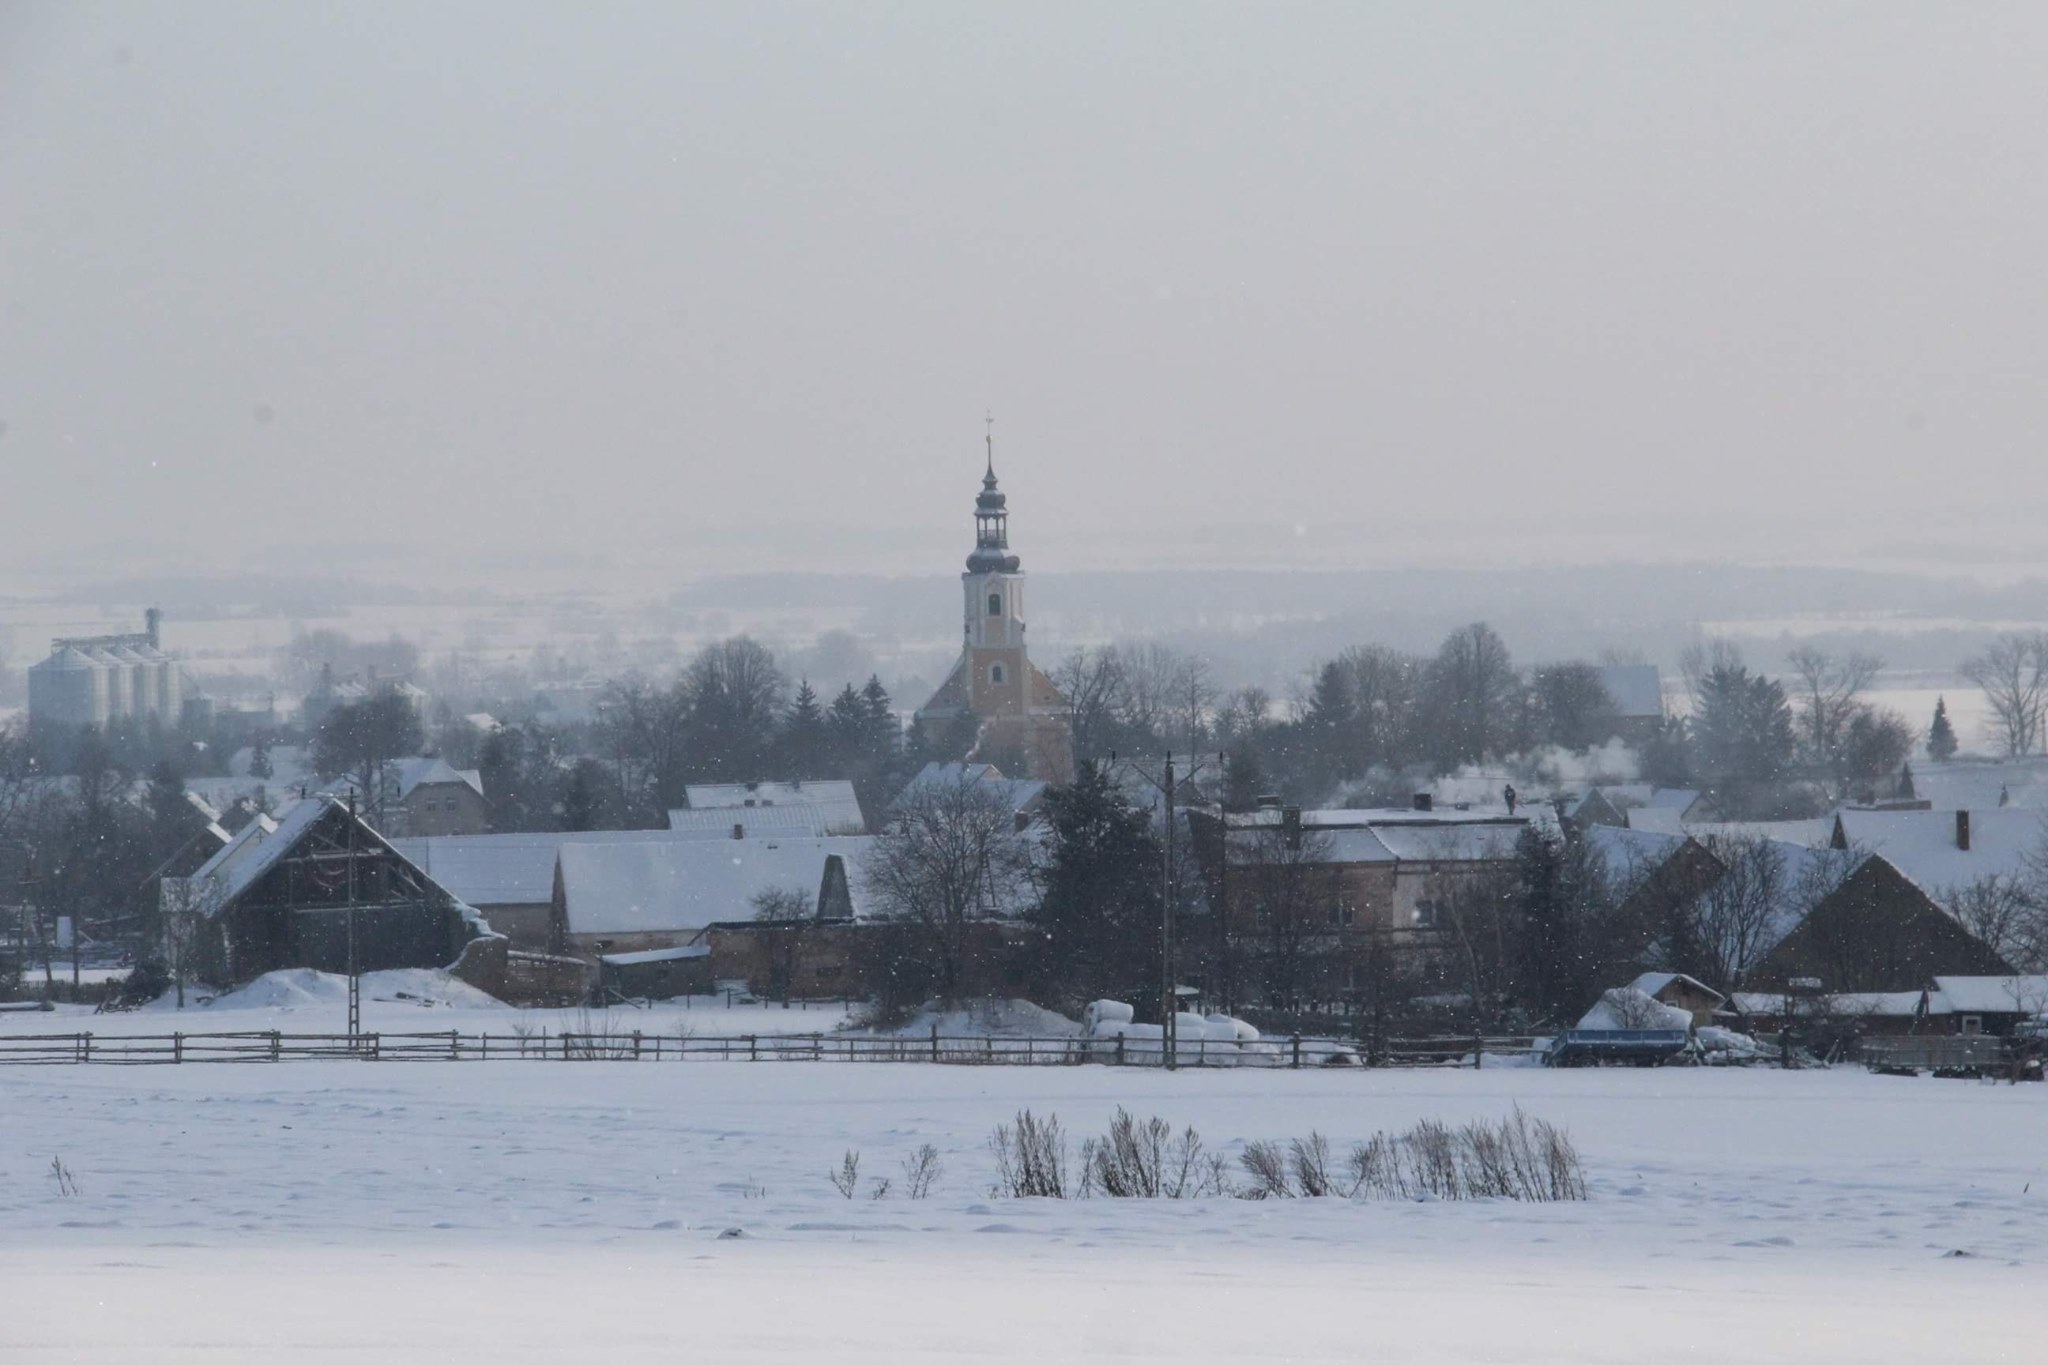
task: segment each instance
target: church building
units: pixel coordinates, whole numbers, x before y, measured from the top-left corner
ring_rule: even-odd
[[[1027,656],[1023,574],[1020,559],[1008,546],[1006,501],[994,473],[991,435],[987,470],[975,505],[976,543],[961,577],[964,597],[963,652],[948,678],[916,716],[922,728],[942,732],[952,726],[971,733],[973,748],[964,757],[994,764],[1009,775],[1062,783],[1073,778],[1073,749],[1067,702],[1053,683]]]

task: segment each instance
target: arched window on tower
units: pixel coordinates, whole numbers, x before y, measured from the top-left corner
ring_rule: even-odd
[[[1005,681],[1005,670],[1003,664],[993,664],[990,669],[990,680],[992,685],[1001,686]]]
[[[1002,615],[1002,602],[1000,593],[990,593],[987,600],[987,611],[989,616],[996,617]]]

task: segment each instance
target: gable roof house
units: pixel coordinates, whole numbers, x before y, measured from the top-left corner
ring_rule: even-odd
[[[300,967],[342,973],[350,968],[350,924],[354,924],[354,961],[359,970],[452,966],[477,939],[500,940],[480,915],[411,863],[345,805],[329,795],[300,800],[280,820],[253,820],[188,877],[162,879],[159,900],[188,973],[222,986],[236,984],[273,970]]]
[[[1598,672],[1601,685],[1615,703],[1621,735],[1632,742],[1639,742],[1653,735],[1665,716],[1661,672],[1655,664],[1612,664],[1600,666]]]
[[[391,840],[394,849],[479,913],[518,950],[547,953],[562,952],[554,911],[557,858],[561,849],[572,844],[658,842],[678,837],[662,830],[563,831],[400,838]]]
[[[1891,992],[1917,989],[1938,974],[2010,974],[2012,966],[1935,902],[1928,892],[1881,855],[1854,852],[1799,850],[1808,857],[1846,856],[1853,864],[1840,882],[1807,909],[1788,904],[1767,948],[1742,982],[1747,990],[1783,990],[1793,978],[1818,979],[1827,992]]]
[[[685,789],[686,807],[668,811],[668,825],[678,836],[700,838],[739,838],[772,836],[864,835],[868,830],[851,780],[828,780],[806,782],[754,782],[739,784],[688,784]]]
[[[665,839],[564,844],[558,852],[552,902],[555,939],[565,950],[585,957],[688,946],[711,924],[752,919],[755,898],[768,891],[789,891],[809,896],[819,919],[846,920],[860,916],[866,898],[862,859],[872,840],[864,836],[722,840]]]
[[[403,759],[385,766],[381,806],[383,827],[394,837],[483,834],[489,827],[489,814],[479,770],[457,770],[438,756]]]

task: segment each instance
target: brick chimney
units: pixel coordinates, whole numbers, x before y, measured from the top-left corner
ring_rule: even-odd
[[[1955,842],[1958,850],[1968,852],[1971,847],[1971,835],[1970,812],[1965,809],[1959,809],[1955,816]]]

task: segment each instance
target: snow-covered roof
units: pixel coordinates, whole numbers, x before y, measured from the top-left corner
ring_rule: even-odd
[[[749,838],[758,833],[864,834],[866,823],[853,784],[843,779],[812,782],[686,785],[687,807],[668,811],[669,828],[680,834],[698,837],[731,837],[734,825],[742,826]]]
[[[1514,857],[1516,845],[1525,827],[1521,822],[1433,825],[1397,824],[1374,825],[1371,832],[1402,862],[1482,862],[1503,860]]]
[[[1627,719],[1657,718],[1663,714],[1662,682],[1658,667],[1648,664],[1603,665],[1598,670],[1602,685],[1615,702],[1621,716]]]
[[[325,797],[298,802],[279,821],[259,816],[210,857],[186,882],[206,893],[198,908],[211,916],[227,906],[295,845],[329,807],[340,804]]]
[[[1796,820],[1735,822],[1731,821],[1679,823],[1667,830],[1652,826],[1662,832],[1685,833],[1700,839],[1761,839],[1809,848],[1827,847],[1832,841],[1834,832],[1833,816]],[[1630,812],[1631,829],[1645,827],[1636,818],[1644,812]]]
[[[1397,857],[1374,830],[1362,829],[1312,830],[1305,846],[1315,862],[1321,864],[1393,863]],[[1256,862],[1265,852],[1273,835],[1265,830],[1236,828],[1233,820],[1230,843],[1236,855],[1232,862]]]
[[[2048,810],[2048,758],[2032,757],[1989,762],[1914,763],[1912,770],[1914,794],[1937,810],[1968,809],[1974,811],[1999,809],[2002,798],[2009,808]]]
[[[484,794],[479,770],[457,770],[438,756],[399,759],[391,765],[391,779],[401,800],[408,798],[413,790],[422,785],[467,785],[480,796]]]
[[[600,955],[599,962],[609,966],[628,966],[696,959],[708,957],[711,951],[710,944],[692,944],[676,947],[615,954]]]
[[[1665,1029],[1674,1030],[1690,1029],[1693,1021],[1692,1013],[1684,1008],[1655,1000],[1648,994],[1634,987],[1623,987],[1607,991],[1585,1014],[1575,1027],[1580,1030]]]
[[[1717,1003],[1726,999],[1723,995],[1686,974],[1667,972],[1646,972],[1630,984],[1630,988],[1652,997],[1675,983],[1687,985],[1700,992],[1712,997]]]
[[[2013,876],[2024,871],[2029,856],[2048,847],[2048,813],[2025,809],[1969,810],[1970,849],[1957,848],[1958,811],[1879,811],[1845,810],[1836,813],[1841,835],[1851,846],[1877,852],[1923,890],[1937,897],[1990,875]]]
[[[675,837],[661,830],[594,831],[435,836],[391,839],[392,847],[460,899],[476,907],[547,904],[552,898],[556,859],[561,848],[571,843],[608,843],[662,841]]]
[[[1584,830],[1581,835],[1602,859],[1611,876],[1640,878],[1656,870],[1686,846],[1690,840],[1684,835],[1605,825],[1593,825]]]
[[[866,831],[857,809],[849,813],[829,805],[808,805],[746,808],[678,809],[667,813],[672,837],[699,839],[732,839],[736,827],[743,839],[780,835],[857,835]]]
[[[859,809],[851,780],[829,779],[806,782],[781,782],[767,781],[747,783],[685,784],[685,799],[689,808],[694,810],[725,809],[764,806],[821,805]]]
[[[1933,983],[1954,1013],[2011,1013],[2034,1014],[2048,1012],[2048,974],[2005,976],[1936,976]]]
[[[662,839],[615,843],[571,843],[560,848],[559,861],[570,933],[678,932],[701,929],[715,922],[752,918],[754,896],[771,889],[794,890],[815,897],[820,890],[828,857],[842,858],[856,916],[863,909],[863,857],[874,840],[867,836],[720,840]]]
[[[1653,788],[1641,804],[1646,808],[1685,811],[1698,801],[1701,794],[1697,789],[1669,788]]]
[[[1299,813],[1304,828],[1378,828],[1392,826],[1432,826],[1484,823],[1513,823],[1516,828],[1530,822],[1548,823],[1555,818],[1543,806],[1525,806],[1511,818],[1502,806],[1462,810],[1443,805],[1426,811],[1403,807],[1381,808],[1305,808]],[[1231,816],[1233,828],[1284,824],[1285,809],[1269,806]]]
[[[1929,1015],[1948,1015],[1954,1011],[1941,991],[1895,991],[1881,992],[1845,993],[1823,996],[1808,1003],[1805,997],[1794,997],[1794,1008],[1803,1012],[1824,1013],[1848,1017],[1910,1018],[1919,1013],[1924,994]],[[1784,992],[1736,992],[1729,1000],[1740,1013],[1750,1016],[1779,1016],[1785,1012],[1786,998]]]
[[[992,765],[981,763],[949,763],[929,762],[908,783],[892,804],[897,805],[926,792],[970,784],[1000,790],[1016,812],[1023,813],[1033,808],[1042,796],[1047,786],[1042,780],[1008,778]]]

